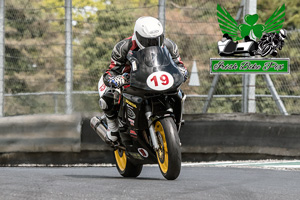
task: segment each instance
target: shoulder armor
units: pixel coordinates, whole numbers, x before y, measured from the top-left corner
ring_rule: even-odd
[[[168,49],[173,59],[176,58],[180,57],[179,56],[178,48],[175,42],[174,42],[168,38],[165,38],[164,43]]]
[[[129,50],[132,44],[132,42],[131,38],[127,38],[127,39],[122,40],[115,45],[112,52],[111,58],[115,61],[121,63],[125,63],[126,61],[126,57]]]

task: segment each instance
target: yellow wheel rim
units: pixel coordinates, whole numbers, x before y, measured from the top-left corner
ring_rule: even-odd
[[[125,170],[127,162],[127,158],[125,154],[125,151],[116,150],[114,151],[116,162],[120,170],[123,171]]]
[[[162,125],[158,120],[155,124],[155,132],[158,133],[158,139],[159,147],[160,147],[158,151],[156,152],[158,161],[160,168],[163,173],[167,173],[168,169],[168,151],[166,139],[165,133]]]

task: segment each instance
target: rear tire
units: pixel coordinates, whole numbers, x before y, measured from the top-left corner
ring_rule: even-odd
[[[168,180],[172,180],[176,179],[179,175],[181,170],[181,157],[180,140],[178,135],[176,126],[173,119],[171,118],[165,118],[158,120],[155,124],[155,133],[157,134],[158,142],[160,147],[158,151],[156,153],[159,166],[161,172],[164,177]]]
[[[126,157],[125,151],[121,150],[115,150],[114,153],[115,158],[116,162],[116,166],[118,170],[119,173],[124,177],[135,177],[139,176],[142,170],[143,166],[144,165],[135,165],[128,160],[127,155]]]

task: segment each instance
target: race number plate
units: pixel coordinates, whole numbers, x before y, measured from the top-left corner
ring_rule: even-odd
[[[102,97],[105,92],[108,88],[104,83],[103,79],[103,75],[102,75],[98,83],[98,88],[99,96]]]
[[[173,85],[174,81],[174,79],[170,73],[162,71],[158,72],[155,72],[148,76],[146,82],[149,87],[154,90],[161,91],[168,89]]]

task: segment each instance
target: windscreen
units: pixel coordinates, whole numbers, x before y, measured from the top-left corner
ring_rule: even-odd
[[[137,88],[145,90],[153,90],[153,88],[149,87],[149,81],[147,84],[147,79],[152,80],[152,76],[156,73],[161,72],[165,72],[165,74],[169,74],[172,78],[174,82],[174,87],[176,87],[183,82],[183,78],[176,65],[173,61],[169,52],[167,48],[165,47],[151,46],[153,47],[148,47],[138,51],[130,51],[127,57],[129,61],[130,61],[132,65],[131,70],[130,81],[130,85]],[[167,78],[162,73],[162,77],[155,77],[152,83],[159,84]],[[173,85],[166,90],[172,89]],[[168,82],[162,82],[162,84],[166,84]]]
[[[140,67],[146,66],[144,67],[156,67],[168,65],[170,64],[170,58],[168,54],[170,52],[166,52],[166,49],[156,46],[152,46],[154,47],[149,47],[139,51],[136,54],[136,58]]]

